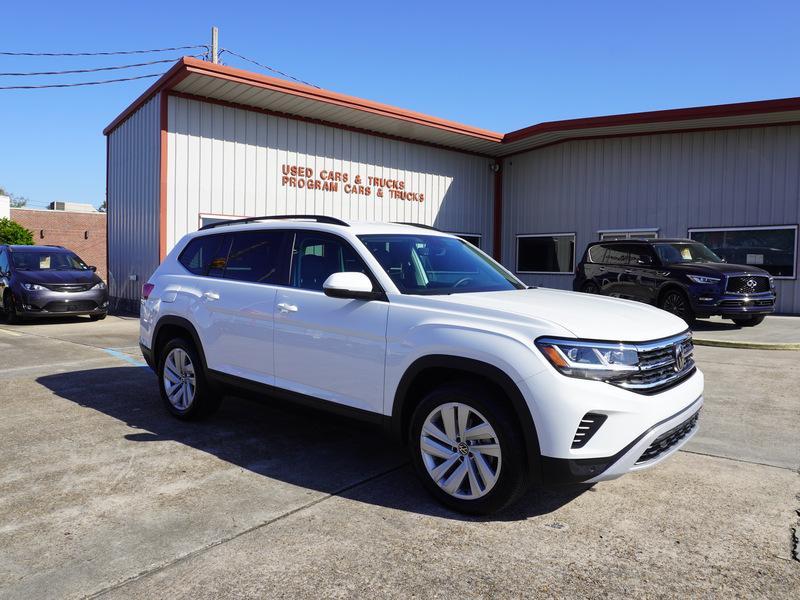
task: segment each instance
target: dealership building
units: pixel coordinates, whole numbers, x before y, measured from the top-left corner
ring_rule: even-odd
[[[800,98],[774,100],[548,122],[503,134],[259,74],[184,57],[107,127],[108,268],[111,296],[116,307],[136,309],[141,285],[179,239],[206,224],[230,218],[280,214],[324,214],[346,220],[416,222],[459,234],[491,254],[528,284],[571,289],[575,266],[589,241],[634,237],[687,237],[700,240],[731,262],[752,264],[770,271],[776,278],[778,313],[800,313],[800,286],[797,279],[798,225],[800,218]]]

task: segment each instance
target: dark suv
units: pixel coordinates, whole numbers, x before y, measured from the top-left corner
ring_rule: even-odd
[[[703,244],[687,239],[653,239],[598,242],[589,245],[578,267],[573,284],[573,290],[589,293],[596,293],[646,302],[678,315],[691,324],[695,318],[706,318],[715,314],[730,319],[740,326],[753,326],[762,322],[766,315],[774,311],[776,296],[773,277],[766,271],[752,266],[728,264]]]
[[[78,315],[89,315],[94,321],[105,318],[108,308],[108,291],[106,285],[95,272],[97,268],[86,265],[73,251],[57,246],[32,246],[0,245],[0,308],[10,323],[31,317]]]

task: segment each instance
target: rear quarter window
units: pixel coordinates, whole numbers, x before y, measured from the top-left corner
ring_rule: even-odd
[[[209,235],[192,239],[177,259],[192,274],[203,276],[212,274],[212,266],[221,272],[220,265],[223,269],[227,258],[227,251],[229,244],[226,235]]]

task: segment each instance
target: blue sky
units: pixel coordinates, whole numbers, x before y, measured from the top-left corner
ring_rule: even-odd
[[[208,43],[212,23],[220,27],[220,45],[283,70],[322,87],[501,132],[548,120],[772,98],[800,96],[797,74],[800,66],[800,4],[793,2],[599,2],[415,2],[391,3],[369,2],[161,2],[6,3],[0,51],[92,51],[138,49]],[[69,89],[0,92],[0,186],[29,198],[35,207],[55,200],[101,204],[105,188],[105,144],[102,129],[153,81],[144,81]],[[180,55],[176,54],[85,59],[0,57],[0,72],[54,70],[119,64]],[[29,78],[0,77],[0,85],[89,80],[116,76],[112,74]],[[130,74],[162,72],[168,64],[130,70]],[[230,56],[222,56],[227,64],[251,68]]]

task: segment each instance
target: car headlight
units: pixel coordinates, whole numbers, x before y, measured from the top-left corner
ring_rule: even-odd
[[[775,278],[772,276],[770,276],[769,279],[769,284],[771,289],[774,289],[775,287]]]
[[[638,364],[639,360],[637,349],[631,345],[550,338],[540,338],[534,343],[553,366],[561,373],[567,376],[579,378],[606,381],[618,378],[639,370]]]
[[[708,277],[704,276],[692,275],[686,275],[692,281],[699,284],[715,284],[719,282],[721,278]]]
[[[93,289],[102,290],[106,289],[107,286],[106,285],[103,281],[98,282],[100,283],[95,284],[92,288]]]
[[[29,291],[42,291],[47,289],[47,288],[41,285],[33,283],[23,283],[21,284],[23,288]]]

